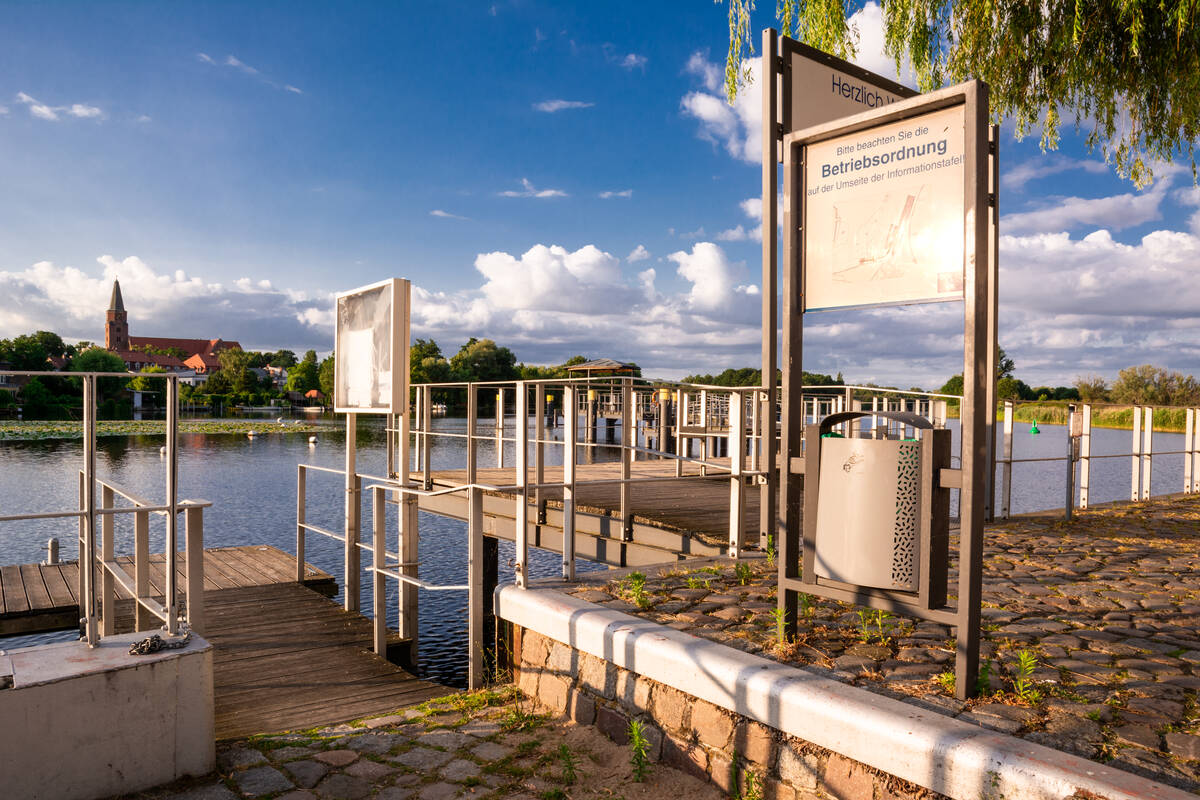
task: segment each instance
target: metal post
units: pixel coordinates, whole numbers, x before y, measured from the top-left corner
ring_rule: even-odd
[[[745,488],[742,476],[745,444],[744,399],[740,393],[732,392],[730,396],[728,446],[731,475],[730,481],[729,556],[740,559],[743,542],[743,533],[745,509]]]
[[[77,501],[78,509],[84,513],[78,518],[77,551],[77,580],[76,595],[79,600],[79,606],[81,617],[81,633],[83,619],[86,615],[86,608],[87,586],[85,566],[86,532],[87,485],[85,471],[81,469],[78,474]],[[85,432],[84,441],[84,455],[86,464],[88,448],[87,437]],[[83,420],[86,429],[86,404],[83,413]],[[83,388],[86,390],[86,381]]]
[[[142,511],[136,513],[134,519],[135,544],[134,565],[134,579],[136,598],[145,598],[150,596],[149,570],[149,512]],[[139,631],[147,630],[152,623],[153,617],[143,605],[135,600],[134,606],[135,618],[135,629]]]
[[[515,507],[516,583],[518,587],[525,588],[528,583],[528,499],[527,478],[528,428],[526,423],[527,391],[526,383],[517,381],[515,411],[517,420],[516,431],[516,449],[515,480],[516,490]]]
[[[1193,438],[1188,446],[1192,463],[1192,493],[1200,491],[1200,409],[1197,409],[1197,424],[1193,431]]]
[[[178,505],[177,488],[178,466],[178,378],[173,375],[167,378],[166,395],[167,412],[166,429],[166,501],[168,506],[166,531],[164,588],[167,611],[167,633],[173,635],[179,632],[178,592],[176,582],[178,551]]]
[[[358,611],[360,607],[360,554],[358,546],[361,514],[359,493],[360,485],[356,471],[356,450],[357,414],[352,412],[346,414],[346,434],[344,498],[344,609],[348,611]]]
[[[386,601],[386,576],[380,571],[386,567],[386,500],[384,487],[374,485],[371,489],[372,530],[372,612],[373,650],[378,655],[386,659],[387,653]]]
[[[535,467],[534,471],[536,487],[535,491],[536,525],[544,525],[546,521],[546,497],[541,487],[545,480],[545,427],[546,393],[544,384],[537,383],[535,393],[535,402],[534,455]]]
[[[473,486],[468,491],[468,685],[469,690],[481,688],[484,682],[484,607],[485,597],[484,576],[483,491]]]
[[[1140,498],[1140,477],[1142,434],[1141,428],[1142,418],[1142,407],[1134,405],[1132,410],[1133,414],[1132,448],[1131,461],[1131,501],[1137,502]]]
[[[505,465],[503,436],[504,430],[505,407],[504,388],[497,389],[496,399],[495,420],[495,432],[497,456],[497,467],[502,469]]]
[[[1001,510],[1001,517],[1005,519],[1010,518],[1012,490],[1012,473],[1013,435],[1014,415],[1015,409],[1013,401],[1006,399],[1004,406],[1002,471],[1003,475],[1003,492]]]
[[[563,524],[562,575],[565,580],[573,581],[575,577],[575,486],[577,455],[577,415],[573,413],[564,415],[563,498]],[[564,408],[574,408],[576,391],[574,387],[566,386],[563,394]]]
[[[421,440],[422,447],[421,460],[421,465],[423,488],[427,491],[432,489],[431,453],[432,447],[432,392],[428,386],[423,386],[422,391],[422,401],[420,422],[422,431]]]
[[[189,628],[202,634],[205,629],[204,576],[203,507],[187,507],[184,514],[185,556],[185,588],[187,599],[187,621]]]
[[[1067,441],[1066,464],[1067,465],[1065,507],[1065,520],[1072,521],[1075,496],[1074,476],[1075,470],[1075,455],[1074,451],[1075,437],[1073,436],[1075,404],[1067,404]]]
[[[683,434],[683,430],[688,408],[688,393],[680,388],[677,392],[675,422],[675,437],[676,445],[675,452],[677,456],[675,463],[675,471],[676,477],[683,477],[683,458],[688,456],[688,451],[687,441]]]
[[[401,492],[398,499],[398,552],[400,564],[398,570],[403,575],[415,577],[419,575],[419,534],[417,496],[409,493]],[[400,639],[407,641],[411,660],[416,663],[418,648],[419,616],[419,592],[417,586],[401,580],[398,590],[398,631]],[[399,417],[399,436],[397,482],[404,487],[411,487],[411,457],[410,448],[411,411],[406,401]]]
[[[996,412],[998,385],[998,361],[999,357],[998,332],[998,296],[1000,164],[999,154],[1000,140],[1000,125],[990,125],[988,143],[990,156],[988,196],[990,200],[990,212],[988,222],[988,260],[986,278],[988,317],[986,333],[988,345],[988,371],[985,385],[987,465],[986,471],[985,508],[985,519],[990,522],[994,517],[995,495],[996,433]]]
[[[621,477],[624,482],[620,484],[619,499],[622,528],[622,541],[631,541],[633,537],[633,510],[631,504],[631,486],[628,482],[631,476],[632,458],[636,444],[636,432],[633,428],[634,420],[632,405],[633,398],[632,379],[626,378],[622,380],[622,437],[621,460]],[[632,433],[633,441],[629,441]]]
[[[1183,491],[1186,495],[1192,492],[1193,448],[1195,417],[1195,408],[1187,408],[1185,414],[1184,466]]]
[[[1149,500],[1151,496],[1152,464],[1153,449],[1152,445],[1153,435],[1153,408],[1148,406],[1144,410],[1144,424],[1143,428],[1144,444],[1142,452],[1143,461],[1141,495],[1141,500]]]
[[[766,394],[762,427],[763,457],[760,469],[766,474],[760,490],[759,546],[765,550],[771,537],[780,542],[782,535],[782,514],[776,514],[778,490],[776,431],[776,399],[778,395],[777,358],[778,298],[779,294],[777,257],[779,180],[777,158],[780,86],[782,82],[778,48],[779,42],[777,30],[769,29],[762,33],[761,97],[762,101],[762,188],[761,369],[761,382]]]
[[[708,429],[708,391],[703,389],[699,391],[700,398],[699,409],[702,433],[701,439],[700,456],[701,461],[700,470],[700,475],[703,476],[707,475],[707,464],[710,453]]]
[[[83,377],[84,470],[83,475],[84,541],[77,561],[82,583],[80,602],[84,616],[83,625],[85,638],[89,646],[94,647],[100,642],[96,605],[95,566],[96,508],[95,485],[96,458],[95,447],[95,427],[96,381],[94,376],[88,375]]]
[[[778,516],[783,519],[776,539],[778,574],[777,601],[785,638],[796,635],[799,593],[785,586],[785,582],[800,578],[801,558],[801,477],[793,472],[792,463],[802,457],[805,414],[802,379],[803,351],[803,303],[802,292],[804,261],[802,257],[802,242],[798,219],[800,209],[791,201],[805,189],[803,171],[788,158],[785,162],[783,177],[783,264],[782,292],[784,312],[782,362],[784,369],[784,383],[782,387],[782,426],[780,442],[780,468],[778,478]],[[767,277],[766,266],[767,208],[775,203],[773,192],[771,198],[764,198],[764,282]],[[774,292],[768,292],[764,284],[764,315],[768,296],[774,308]],[[772,463],[768,459],[769,481],[775,477]],[[765,430],[773,430],[770,419]],[[770,408],[768,416],[773,417],[775,408]],[[772,266],[770,278],[774,280],[775,270]],[[768,233],[773,240],[776,232],[772,230]]]
[[[305,548],[306,542],[306,467],[301,463],[297,468],[296,533],[296,557],[295,574],[297,583],[303,583],[306,576],[305,572],[306,556]]]
[[[103,513],[101,520],[101,538],[100,542],[101,552],[99,568],[101,593],[101,636],[110,636],[115,634],[116,606],[115,580],[107,565],[114,557],[115,519],[113,513]],[[114,508],[114,493],[112,488],[106,484],[101,486],[101,512],[107,512]]]
[[[1082,410],[1083,415],[1082,422],[1082,434],[1080,440],[1080,452],[1079,505],[1080,509],[1087,509],[1089,502],[1090,474],[1090,454],[1091,422],[1092,408],[1091,404],[1084,404]]]
[[[466,466],[467,474],[467,483],[475,483],[477,479],[477,457],[478,445],[475,433],[475,427],[477,423],[478,409],[478,393],[474,384],[468,384],[467,393],[467,462]]]

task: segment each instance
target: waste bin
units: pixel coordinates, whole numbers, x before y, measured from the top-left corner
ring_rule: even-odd
[[[831,415],[820,424],[816,524],[814,548],[814,569],[817,576],[859,586],[917,592],[920,578],[919,543],[921,527],[922,448],[919,440],[836,438],[827,434],[837,424],[873,413],[860,411]],[[874,412],[877,416],[896,419],[913,428],[932,429],[932,424],[924,418],[907,412]]]

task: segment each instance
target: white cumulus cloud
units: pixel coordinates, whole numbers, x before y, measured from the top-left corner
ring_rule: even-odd
[[[520,190],[507,190],[499,192],[499,196],[515,198],[548,198],[567,197],[568,195],[565,191],[557,189],[538,189],[526,178],[522,178],[520,182],[523,188]]]
[[[535,110],[548,113],[554,113],[563,110],[589,108],[595,105],[591,102],[578,101],[559,99],[554,99],[536,103],[532,106]]]

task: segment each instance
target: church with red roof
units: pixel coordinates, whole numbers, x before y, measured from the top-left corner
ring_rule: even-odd
[[[124,307],[119,282],[115,279],[105,324],[105,348],[122,359],[130,371],[140,371],[151,366],[157,366],[172,371],[194,370],[199,375],[220,369],[219,353],[224,350],[241,349],[239,342],[216,339],[197,339],[130,336],[127,313]]]

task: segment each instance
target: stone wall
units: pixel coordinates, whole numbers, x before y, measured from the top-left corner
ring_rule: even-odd
[[[708,780],[732,795],[745,793],[746,773],[751,772],[764,800],[900,800],[942,796],[736,714],[527,629],[513,625],[512,652],[515,682],[525,693],[580,724],[594,725],[617,743],[627,743],[630,719],[643,721],[652,759]]]

